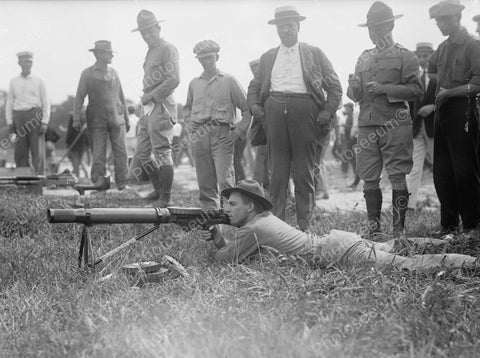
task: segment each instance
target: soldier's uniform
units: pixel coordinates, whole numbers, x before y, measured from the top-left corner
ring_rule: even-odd
[[[405,216],[408,202],[408,193],[405,177],[411,170],[413,164],[412,157],[413,145],[412,122],[407,101],[414,100],[422,95],[423,91],[421,82],[418,76],[419,64],[415,54],[398,44],[394,44],[385,48],[378,47],[364,51],[358,60],[354,74],[360,78],[361,84],[360,88],[349,88],[348,94],[351,99],[360,103],[360,112],[358,122],[359,130],[357,146],[357,168],[358,174],[364,181],[364,196],[366,200],[370,231],[378,231],[380,227],[380,219],[382,200],[382,193],[379,186],[383,165],[385,167],[392,185],[393,221],[394,233],[403,232]],[[369,92],[366,85],[371,82],[376,82],[381,85],[386,93],[376,94]]]

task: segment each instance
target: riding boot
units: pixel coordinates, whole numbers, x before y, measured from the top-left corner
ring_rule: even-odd
[[[408,207],[409,195],[408,190],[392,190],[392,195],[393,217],[393,238],[399,238],[404,237],[405,231],[405,218]]]
[[[160,167],[160,176],[159,174],[160,179],[159,198],[158,202],[155,203],[155,207],[165,208],[170,204],[171,191],[173,182],[174,172],[174,165],[164,165]]]
[[[364,197],[366,202],[368,222],[368,232],[367,234],[369,238],[374,238],[376,234],[381,233],[381,226],[380,222],[381,218],[381,213],[382,201],[383,199],[381,189],[377,188],[372,190],[364,191]]]
[[[145,197],[146,202],[147,201],[154,201],[160,199],[161,183],[160,170],[154,166],[151,166],[154,168],[149,168],[148,172],[148,176],[153,186],[154,190]]]

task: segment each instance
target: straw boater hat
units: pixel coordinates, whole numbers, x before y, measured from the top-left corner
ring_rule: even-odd
[[[155,25],[156,25],[161,22],[166,21],[164,20],[157,20],[155,16],[151,11],[147,10],[141,10],[137,16],[137,23],[138,27],[130,31],[132,32],[141,31]]]
[[[256,181],[251,179],[246,179],[239,182],[236,187],[224,189],[221,194],[221,195],[225,197],[229,197],[231,193],[235,192],[239,192],[253,199],[262,205],[264,210],[271,210],[273,207],[272,203],[268,200],[265,197],[264,191],[260,184]]]
[[[283,6],[275,9],[274,16],[275,18],[267,22],[270,24],[274,25],[284,20],[288,20],[293,19],[299,22],[304,20],[307,18],[305,17],[300,15],[297,10],[296,7],[292,6]]]
[[[360,27],[368,27],[385,23],[395,20],[403,16],[403,14],[393,15],[393,10],[389,6],[384,3],[380,1],[377,1],[372,4],[367,14],[367,23],[357,25]]]
[[[112,49],[111,42],[106,40],[98,40],[100,41],[96,41],[94,45],[94,48],[87,50],[93,52],[97,51],[101,51],[113,53],[115,52]]]
[[[459,0],[444,0],[431,7],[429,10],[429,14],[431,19],[436,18],[442,16],[450,16],[459,14],[464,10],[465,6],[461,4]]]

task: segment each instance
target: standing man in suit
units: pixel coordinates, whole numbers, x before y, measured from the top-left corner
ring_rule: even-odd
[[[413,147],[412,122],[407,101],[413,101],[422,96],[423,91],[418,74],[419,64],[415,55],[393,40],[392,33],[394,26],[394,20],[404,15],[393,15],[393,10],[383,2],[377,1],[372,4],[367,14],[367,22],[359,26],[368,28],[370,38],[375,47],[364,51],[358,59],[354,75],[349,78],[348,97],[360,103],[357,167],[359,176],[364,182],[364,196],[366,203],[369,226],[368,235],[375,236],[380,230],[381,211],[383,198],[379,184],[384,166],[392,186],[392,216],[393,236],[397,238],[404,235],[405,219],[409,197],[406,179],[406,175],[410,173],[413,164],[412,155]]]
[[[480,225],[480,173],[478,161],[478,127],[474,114],[475,95],[480,92],[480,40],[475,36],[470,34],[461,24],[462,11],[465,7],[456,0],[444,0],[429,9],[430,18],[435,19],[438,28],[448,39],[441,43],[436,51],[429,59],[427,73],[437,74],[434,133],[434,183],[441,206],[441,230],[437,232],[439,236],[450,233],[456,233],[459,228],[459,216],[461,216],[464,233],[469,236]]]
[[[293,6],[284,6],[275,9],[275,18],[268,23],[275,25],[281,44],[263,54],[260,59],[259,69],[250,84],[248,92],[248,105],[253,115],[259,118],[265,115],[267,124],[267,141],[269,148],[271,171],[271,181],[270,194],[273,204],[273,213],[281,219],[285,218],[288,184],[291,166],[293,170],[293,177],[295,188],[296,211],[298,227],[302,230],[308,230],[315,205],[315,189],[314,184],[315,158],[318,141],[324,138],[329,133],[332,120],[339,106],[342,94],[341,84],[329,60],[320,48],[297,41],[301,21],[305,20]],[[326,99],[323,91],[327,93]]]
[[[407,175],[407,185],[411,195],[409,199],[408,208],[414,210],[416,205],[418,190],[421,183],[424,164],[426,157],[433,163],[433,130],[435,101],[436,79],[428,76],[426,69],[430,56],[434,53],[433,44],[426,42],[422,42],[417,44],[415,53],[419,61],[420,67],[420,77],[424,91],[424,96],[413,104],[412,119],[413,117],[413,166],[409,175]]]
[[[17,138],[14,154],[15,162],[17,167],[30,167],[29,152],[31,153],[31,162],[36,174],[43,174],[44,165],[39,143],[44,140],[43,136],[46,132],[50,115],[50,106],[44,81],[30,72],[33,65],[33,53],[29,51],[17,52],[18,63],[21,68],[21,74],[10,81],[9,89],[5,106],[6,114],[6,122],[9,126],[11,132],[16,134]]]
[[[176,47],[160,37],[161,28],[159,24],[162,20],[158,20],[152,12],[147,10],[141,10],[137,16],[138,27],[131,32],[139,31],[148,49],[143,67],[144,71],[143,82],[143,95],[141,99],[143,107],[142,116],[138,123],[137,144],[135,153],[130,166],[129,178],[131,182],[136,182],[143,172],[147,173],[155,190],[145,198],[151,201],[159,200],[153,205],[159,207],[165,207],[169,205],[174,174],[173,158],[172,153],[173,127],[177,119],[177,106],[173,96],[173,92],[180,82],[179,65],[179,56]]]

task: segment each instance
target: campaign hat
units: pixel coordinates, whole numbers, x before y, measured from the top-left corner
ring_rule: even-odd
[[[253,199],[263,206],[263,210],[271,210],[273,207],[272,203],[267,199],[266,199],[264,191],[261,185],[256,181],[252,179],[245,179],[237,183],[237,186],[230,188],[224,189],[221,194],[221,195],[225,197],[229,197],[233,192],[239,192]]]
[[[394,15],[391,7],[381,1],[375,1],[371,6],[367,14],[367,23],[357,25],[360,27],[369,27],[393,21],[403,16],[404,14]]]

